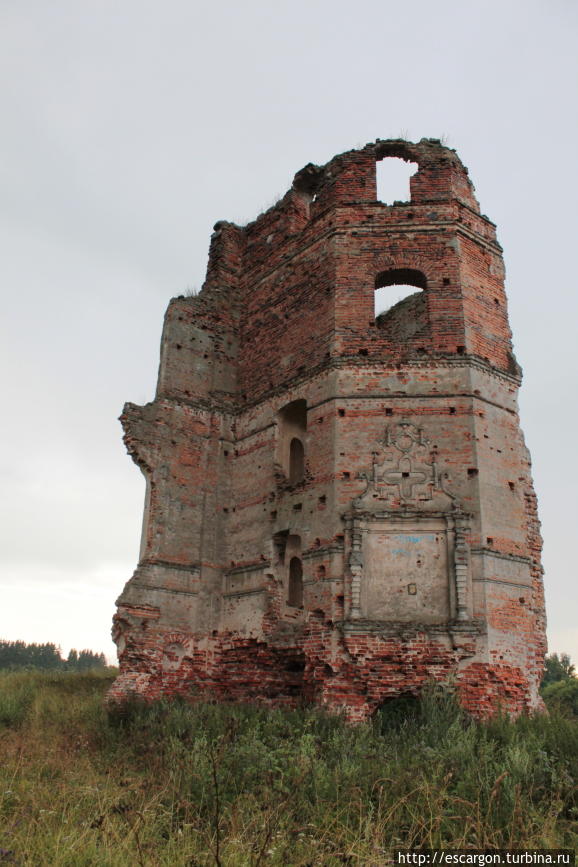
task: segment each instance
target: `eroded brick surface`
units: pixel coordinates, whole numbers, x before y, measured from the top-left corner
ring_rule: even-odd
[[[514,712],[536,708],[545,648],[540,536],[529,459],[518,423],[517,404],[520,371],[512,352],[501,251],[493,224],[480,213],[468,175],[456,154],[433,139],[414,143],[383,140],[297,172],[292,188],[275,206],[244,228],[223,221],[214,227],[205,286],[197,297],[172,299],[165,318],[156,398],[144,407],[126,404],[122,417],[127,448],[148,481],[140,563],[120,596],[114,626],[121,672],[110,693],[113,701],[135,693],[148,698],[174,695],[292,705],[303,700],[345,711],[351,720],[364,719],[389,698],[419,691],[428,680],[457,677],[464,706],[482,717],[499,705]],[[395,155],[419,164],[411,183],[411,201],[388,206],[376,200],[375,161]],[[375,318],[375,288],[410,283],[417,292]]]

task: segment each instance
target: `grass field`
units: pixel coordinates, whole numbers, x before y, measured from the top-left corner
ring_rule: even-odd
[[[0,862],[36,865],[190,865],[380,865],[388,862],[394,848],[437,847],[491,847],[574,848],[577,844],[578,723],[554,713],[512,722],[502,717],[484,725],[466,720],[449,692],[431,688],[419,707],[399,708],[357,728],[309,709],[291,711],[239,706],[164,704],[131,707],[123,717],[107,717],[102,698],[114,674],[48,674],[24,672],[0,674]]]

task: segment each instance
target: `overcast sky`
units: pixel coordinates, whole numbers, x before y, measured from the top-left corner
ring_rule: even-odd
[[[145,481],[124,450],[117,418],[126,399],[143,404],[154,396],[163,311],[171,297],[203,283],[210,232],[218,219],[248,222],[287,189],[295,172],[308,162],[324,163],[336,153],[383,137],[445,137],[469,168],[482,209],[496,224],[504,250],[514,347],[525,376],[520,398],[522,423],[531,452],[543,528],[550,649],[578,657],[577,509],[572,462],[577,428],[576,150],[578,139],[578,4],[573,0],[413,0],[199,2],[180,0],[0,0],[1,133],[0,138],[0,274],[3,299],[2,334],[3,415],[1,452],[0,637],[91,648],[115,657],[109,629],[115,600],[137,563]]]

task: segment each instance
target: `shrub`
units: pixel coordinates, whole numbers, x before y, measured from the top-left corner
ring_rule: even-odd
[[[542,689],[542,696],[548,708],[578,720],[578,678],[573,677],[552,682]]]

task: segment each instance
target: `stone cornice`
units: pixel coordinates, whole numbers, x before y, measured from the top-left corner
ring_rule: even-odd
[[[208,398],[189,399],[168,395],[159,395],[147,405],[165,403],[185,406],[196,410],[222,414],[234,419],[239,417],[247,411],[275,397],[286,393],[291,389],[306,385],[321,374],[344,369],[348,367],[358,368],[363,367],[383,371],[405,371],[441,368],[446,369],[458,368],[467,369],[475,369],[518,388],[521,384],[521,377],[496,368],[478,356],[464,355],[458,357],[431,354],[424,358],[413,358],[400,362],[390,364],[357,356],[338,356],[323,362],[306,373],[298,374],[289,382],[266,391],[258,397],[239,406]],[[443,393],[427,393],[419,395],[404,395],[387,392],[382,394],[353,394],[333,395],[308,408],[314,408],[334,399],[384,398],[426,398],[469,397],[476,398],[494,406],[501,406],[482,396],[468,392],[447,394]]]

